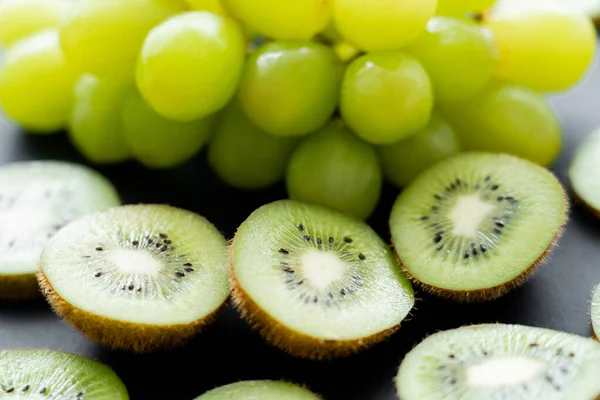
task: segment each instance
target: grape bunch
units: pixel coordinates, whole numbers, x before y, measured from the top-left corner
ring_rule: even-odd
[[[376,208],[384,179],[402,188],[435,162],[462,151],[475,150],[510,153],[548,167],[561,149],[561,128],[556,116],[544,96],[571,88],[585,75],[595,55],[596,37],[591,11],[576,9],[561,1],[473,0],[0,0],[0,45],[5,49],[0,67],[0,107],[7,118],[31,133],[43,134],[66,131],[75,147],[93,163],[115,163],[134,159],[149,168],[171,168],[188,161],[205,147],[209,165],[226,184],[243,189],[260,189],[285,179],[290,198],[324,205],[366,219]]]

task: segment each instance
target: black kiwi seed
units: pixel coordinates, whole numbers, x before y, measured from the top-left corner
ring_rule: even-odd
[[[186,267],[191,267],[193,266],[192,263],[191,263],[187,262],[189,263],[184,263],[183,266]]]
[[[453,354],[449,354],[449,356],[447,356],[451,359],[454,359],[455,357],[455,355]]]
[[[44,394],[45,393],[47,389],[46,387],[42,387],[39,392],[40,394]]]
[[[322,239],[321,238],[317,238],[316,242],[317,242],[318,245],[321,245],[322,243]]]
[[[195,270],[191,267],[186,267],[183,269],[187,272],[192,272]]]
[[[148,239],[148,244],[153,244],[154,243],[153,239]]]
[[[497,184],[493,184],[495,185],[492,185],[490,189],[493,191],[497,190],[499,187]]]
[[[436,243],[439,243],[442,239],[442,235],[438,234],[437,233],[433,240],[435,244]]]
[[[304,280],[301,280],[297,282],[298,285],[302,285],[304,282]]]
[[[103,248],[98,246],[94,249],[97,251],[103,251]]]
[[[133,290],[134,289],[134,285],[132,284],[131,283],[128,287],[129,290]]]
[[[92,257],[88,255],[84,255],[84,256],[81,257],[83,258],[90,258]]]
[[[289,251],[286,250],[282,248],[280,250],[279,248],[279,253],[287,255],[288,253],[289,255]]]
[[[359,253],[358,258],[362,261],[363,261],[367,258],[361,253]]]
[[[139,244],[139,242],[137,241],[133,241],[132,244],[134,246],[138,246]]]
[[[13,392],[14,391],[14,387],[11,387],[7,389],[6,392],[9,393]]]
[[[167,239],[168,237],[168,235],[163,233],[159,233],[159,236],[163,239]]]
[[[94,276],[97,277],[99,277],[103,274],[101,272],[97,272]]]
[[[30,387],[30,385],[26,385],[22,390],[24,392],[28,391]]]
[[[183,277],[186,275],[182,272],[178,271],[174,274],[178,277]]]
[[[536,343],[532,343],[528,346],[532,348],[537,347],[540,345]]]
[[[172,241],[168,239],[165,239],[163,242],[168,245],[173,243],[172,242]]]
[[[164,244],[160,249],[161,252],[164,252],[168,249],[166,245],[165,247]]]
[[[498,228],[503,228],[505,226],[503,222],[500,220],[496,220],[495,222],[496,226],[500,227]]]
[[[155,246],[157,247],[155,248],[159,248],[163,245],[159,242],[157,242]]]
[[[302,231],[304,230],[304,226],[303,225],[299,223],[298,225],[297,223],[297,226],[298,230]]]
[[[348,237],[344,237],[343,240],[346,243],[352,243],[353,240],[352,239]]]
[[[331,245],[332,243],[333,245],[334,241],[333,237],[329,237],[329,238],[328,240]]]
[[[304,240],[309,241],[311,240],[310,236],[306,235],[303,236]]]
[[[341,289],[340,292],[341,295],[344,296],[345,296],[346,293],[344,289]]]

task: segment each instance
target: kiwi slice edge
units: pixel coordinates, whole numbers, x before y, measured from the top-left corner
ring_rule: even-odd
[[[591,310],[592,335],[592,337],[597,340],[600,340],[600,284],[594,288],[592,295]]]
[[[219,400],[225,398],[232,400],[242,400],[251,398],[287,400],[321,400],[320,397],[303,386],[284,381],[264,380],[251,380],[247,381],[241,381],[221,386],[208,391],[193,400]]]

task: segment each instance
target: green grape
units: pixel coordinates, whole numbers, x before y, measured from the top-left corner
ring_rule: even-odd
[[[414,136],[393,144],[378,147],[379,154],[385,179],[400,187],[406,187],[423,171],[435,163],[459,152],[461,148],[458,137],[450,124],[438,113],[434,112],[431,117],[428,125]]]
[[[124,138],[119,115],[120,109],[123,103],[124,97],[130,85],[113,79],[102,78],[89,74],[85,74],[80,77],[75,87],[75,99],[70,120],[69,136],[73,144],[89,161],[96,163],[116,163],[124,161],[130,158],[130,151]]]
[[[270,38],[287,40],[298,39],[309,39],[325,28],[330,18],[331,0],[222,0],[224,6],[230,13],[249,27],[262,35]]]
[[[157,24],[176,13],[184,10],[184,6],[180,2],[169,0],[78,0],[74,5],[69,17],[61,29],[61,44],[69,62],[75,65],[80,71],[102,75],[133,76],[136,61],[144,39],[149,31]]]
[[[200,119],[187,122],[181,122],[167,119],[154,111],[144,100],[138,92],[134,90],[128,94],[123,107],[121,116],[124,136],[135,158],[144,166],[156,169],[171,168],[181,165],[197,154],[208,141],[214,122],[214,116],[210,116]]]
[[[265,44],[249,57],[245,67],[238,92],[240,102],[245,112],[254,123],[271,134],[285,136],[296,136],[308,134],[322,127],[334,112],[339,100],[339,91],[343,66],[333,50],[321,44],[307,41],[279,41]]]
[[[460,100],[468,98],[474,95],[485,86],[492,76],[496,67],[496,62],[492,47],[486,38],[482,29],[475,24],[449,17],[434,17],[428,22],[426,33],[421,36],[404,49],[405,51],[418,59],[426,70],[431,80],[436,101],[443,102]]]
[[[55,28],[59,28],[66,14],[68,5],[67,0],[0,0],[0,46],[8,47],[17,41],[40,31]]]
[[[392,50],[404,46],[424,31],[427,22],[435,13],[437,0],[335,0],[333,7],[333,16],[338,30],[343,37],[357,48],[367,51]]]
[[[492,6],[497,0],[438,0],[437,9],[436,14],[448,16],[460,16],[470,12],[481,12],[486,10]]]
[[[59,43],[59,32],[55,30],[45,30],[18,41],[5,52],[2,66],[0,66],[0,106],[8,117],[32,132],[43,133],[55,132],[64,128],[67,124],[72,101],[73,87],[77,78],[77,74],[66,61]]]
[[[512,12],[492,14],[487,21],[487,25],[491,31],[499,53],[499,64],[495,75],[501,80],[528,87],[539,92],[552,92],[564,90],[577,83],[589,68],[594,56],[597,42],[595,28],[590,19],[582,14],[570,13],[560,9],[530,7],[522,10],[516,9]]]
[[[429,119],[433,104],[432,86],[426,72],[418,61],[412,57],[397,51],[387,51],[367,54],[354,60],[347,68],[342,85],[340,109],[345,121],[362,139],[375,144],[390,144],[414,134],[425,127]]]
[[[493,152],[504,152],[525,158],[544,166],[551,165],[561,149],[561,129],[556,116],[549,104],[543,97],[530,89],[524,87],[496,82],[492,82],[473,98],[466,101],[444,105],[443,112],[453,125],[464,147],[468,150],[477,150]]]
[[[220,118],[219,124],[209,144],[208,151],[208,161],[215,173],[227,184],[240,189],[257,189],[269,187],[283,178],[290,154],[299,142],[298,138],[277,137],[269,134],[252,123],[244,114],[237,102],[232,102],[224,111]]]
[[[190,121],[202,118],[214,113],[225,106],[234,95],[242,72],[245,54],[245,42],[242,32],[232,20],[209,12],[197,11],[182,14],[172,18],[153,29],[146,38],[138,64],[137,79],[138,87],[145,99],[155,111],[170,119],[182,121]]]
[[[382,173],[377,153],[374,147],[355,136],[341,120],[337,119],[327,124],[322,130],[306,138],[293,153],[290,159],[286,176],[286,183],[289,197],[294,200],[322,205],[362,219],[368,218],[374,210],[379,200],[382,186]]]

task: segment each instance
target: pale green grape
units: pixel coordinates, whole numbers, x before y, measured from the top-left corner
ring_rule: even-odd
[[[54,28],[58,28],[63,21],[67,11],[69,3],[65,0],[0,0],[0,46],[8,47],[16,41],[31,35],[42,30]]]
[[[148,105],[137,91],[131,91],[126,99],[121,113],[124,136],[135,158],[146,167],[158,169],[175,167],[186,162],[199,152],[208,141],[214,122],[214,115],[188,122],[180,122],[167,119],[157,113]]]
[[[479,150],[493,152],[504,152],[525,158],[544,166],[551,165],[561,149],[561,129],[556,116],[549,104],[543,97],[528,88],[496,82],[492,82],[473,98],[465,101],[445,105],[443,109],[445,115],[450,121],[455,129],[464,147],[468,150]]]
[[[362,139],[375,144],[390,144],[409,136],[424,128],[429,119],[433,104],[432,86],[426,72],[418,61],[412,57],[397,51],[386,51],[367,54],[356,59],[348,66],[342,83],[341,100],[341,113],[348,124]]]
[[[335,0],[333,7],[333,15],[337,29],[343,37],[356,47],[366,51],[391,50],[404,46],[424,31],[427,21],[435,14],[437,0]]]
[[[331,8],[331,0],[222,0],[226,9],[237,18],[253,30],[264,36],[275,39],[309,39],[325,28],[330,18]]]
[[[492,46],[486,38],[482,29],[475,24],[449,17],[434,17],[427,23],[427,31],[407,47],[404,50],[418,59],[426,70],[431,80],[436,100],[442,102],[461,100],[472,96],[482,89],[492,76],[496,67],[496,62]]]
[[[233,96],[242,72],[245,54],[245,44],[243,34],[237,25],[230,19],[210,12],[196,11],[181,14],[166,21],[152,30],[146,38],[138,64],[137,83],[142,95],[155,111],[170,119],[184,121],[196,120],[214,113],[225,106]]]
[[[342,74],[342,65],[333,50],[323,45],[307,41],[279,41],[265,44],[249,57],[245,67],[239,89],[239,100],[245,112],[254,123],[263,129],[275,135],[288,136],[303,135],[315,131],[325,124],[334,111],[338,103],[340,83]]]
[[[0,106],[8,117],[32,132],[45,133],[52,132],[62,129],[66,126],[72,102],[73,87],[78,75],[66,61],[59,43],[59,34],[57,30],[45,30],[17,42],[5,52],[0,70]]]
[[[449,123],[437,113],[433,113],[427,126],[414,136],[393,144],[378,147],[384,175],[387,180],[400,187],[406,187],[414,180],[417,175],[435,163],[459,152],[461,148],[458,137]]]
[[[90,161],[96,163],[116,163],[124,161],[130,157],[130,151],[124,139],[119,114],[126,94],[131,84],[104,78],[102,79],[90,74],[83,74],[75,86],[75,99],[70,120],[69,137],[76,148]]]
[[[596,32],[593,24],[589,18],[581,14],[572,14],[560,9],[531,7],[504,13],[492,14],[486,23],[492,33],[499,52],[499,64],[495,75],[501,80],[525,86],[541,92],[551,92],[564,90],[577,83],[591,65],[596,49]]]
[[[234,187],[242,189],[258,189],[270,186],[283,178],[289,157],[299,140],[295,138],[277,137],[267,133],[252,123],[244,114],[237,102],[233,102],[223,111],[216,131],[209,144],[208,151],[208,160],[212,168],[222,181]]]
[[[436,13],[439,15],[454,16],[460,16],[470,12],[481,12],[486,10],[494,4],[496,0],[438,0],[437,9]]]
[[[286,183],[289,197],[294,200],[322,205],[343,212],[361,219],[367,218],[374,210],[380,198],[382,182],[382,174],[380,164],[374,147],[355,136],[341,120],[337,119],[327,124],[322,130],[306,138],[298,147],[291,156],[286,176]]]
[[[169,0],[80,0],[75,3],[68,19],[61,30],[61,44],[69,62],[73,63],[80,71],[103,75],[133,76],[136,61],[144,39],[149,31],[157,24],[174,14],[184,10],[184,5],[177,1]]]

